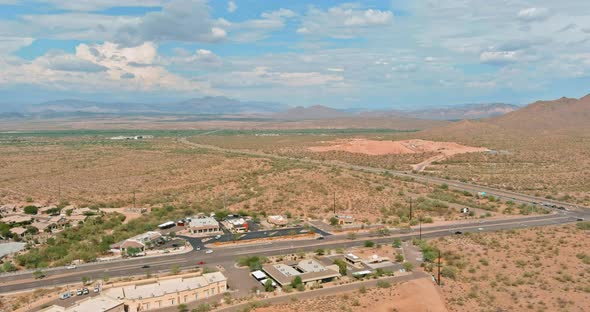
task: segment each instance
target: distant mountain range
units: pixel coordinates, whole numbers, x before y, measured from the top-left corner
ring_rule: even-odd
[[[278,103],[262,102],[244,102],[224,97],[205,97],[191,99],[179,102],[151,104],[149,103],[115,102],[111,103],[79,100],[61,100],[45,102],[28,106],[25,110],[31,114],[53,115],[60,114],[107,114],[126,115],[149,114],[186,114],[199,115],[212,114],[216,115],[235,114],[251,114],[270,113],[282,111],[289,107]]]
[[[25,106],[24,110],[16,112],[8,111],[0,114],[1,119],[14,119],[30,117],[43,118],[78,117],[82,118],[95,116],[164,115],[233,115],[262,117],[266,119],[287,120],[291,121],[348,118],[380,118],[389,117],[434,120],[449,120],[478,119],[502,115],[517,110],[518,106],[500,103],[484,104],[471,104],[440,108],[423,109],[410,111],[393,110],[360,112],[359,110],[341,110],[321,105],[289,107],[283,104],[267,102],[254,102],[240,101],[224,97],[206,97],[190,99],[185,101],[161,103],[104,102],[69,99],[51,101]]]
[[[515,105],[502,103],[483,103],[481,104],[467,104],[449,107],[435,108],[424,109],[404,112],[399,112],[401,116],[424,119],[441,120],[451,120],[478,119],[499,116],[518,110],[520,107]]]

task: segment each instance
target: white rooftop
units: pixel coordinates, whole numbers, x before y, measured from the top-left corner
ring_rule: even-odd
[[[252,276],[258,280],[267,278],[267,275],[263,272],[261,270],[258,270],[251,272]]]
[[[361,259],[359,257],[351,253],[348,253],[346,256],[351,259],[354,260],[356,260]]]
[[[303,274],[292,267],[288,265],[284,264],[275,264],[274,267],[284,275],[287,276],[295,276]]]
[[[133,285],[108,289],[104,291],[104,294],[112,298],[124,299],[124,298],[133,300],[137,299],[157,297],[163,296],[167,294],[188,290],[198,289],[220,281],[226,281],[227,279],[222,273],[218,272],[207,273],[200,276],[185,278],[178,278],[162,280],[153,283],[142,285]]]
[[[305,259],[307,260],[303,260],[298,263],[298,267],[304,271],[305,272],[321,272],[327,270],[324,266],[317,261],[313,259]]]
[[[196,218],[192,218],[190,222],[190,227],[194,227],[211,226],[217,226],[219,225],[216,219],[212,217],[208,217],[200,218],[194,217]]]
[[[65,311],[72,312],[85,312],[94,311],[98,312],[103,311],[107,311],[123,304],[122,301],[104,296],[99,296],[82,301],[71,307],[67,307]]]
[[[17,242],[11,242],[7,243],[0,243],[0,258],[1,258],[9,254],[17,252],[24,249],[26,244],[25,243]]]

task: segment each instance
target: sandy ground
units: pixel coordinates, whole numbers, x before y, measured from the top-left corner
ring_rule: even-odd
[[[310,299],[299,300],[295,302],[257,309],[256,312],[319,311],[327,312],[336,311],[353,311],[358,312],[362,311],[381,312],[405,311],[412,312],[446,312],[447,310],[438,289],[430,279],[419,279],[395,285],[388,288],[377,288],[367,289],[366,293],[357,292],[331,296],[327,296]]]
[[[413,169],[420,171],[433,162],[443,160],[448,157],[458,154],[489,151],[487,148],[466,146],[453,142],[437,142],[418,139],[397,141],[382,141],[362,139],[354,139],[345,141],[336,141],[327,146],[317,146],[309,147],[309,149],[316,152],[339,151],[343,151],[353,153],[360,153],[368,155],[405,154],[438,153],[438,154],[423,161],[413,166]]]
[[[442,294],[450,311],[589,311],[590,303],[590,280],[587,276],[590,272],[590,231],[577,229],[575,225],[535,228],[458,237],[454,236],[436,240],[434,244],[441,249],[443,254],[443,267],[453,268],[457,271],[455,279],[449,277],[443,278]]]
[[[408,154],[434,152],[440,153],[444,155],[449,156],[462,153],[479,152],[487,151],[487,148],[465,146],[454,142],[438,142],[416,139],[412,140],[392,141],[382,141],[362,139],[354,139],[343,142],[334,142],[334,144],[327,146],[320,146],[310,147],[310,150],[319,152],[328,151],[344,151],[354,153],[363,153],[369,155],[402,154]]]

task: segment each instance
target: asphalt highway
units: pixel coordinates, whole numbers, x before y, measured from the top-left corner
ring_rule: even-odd
[[[239,257],[252,255],[267,256],[292,253],[300,251],[311,251],[321,248],[345,248],[362,246],[365,240],[369,239],[374,242],[390,244],[394,238],[406,240],[419,237],[419,232],[415,226],[410,233],[398,233],[385,237],[375,237],[359,236],[354,240],[347,239],[345,235],[331,235],[322,240],[307,240],[279,241],[268,243],[231,246],[216,249],[212,254],[205,254],[203,250],[176,255],[130,259],[124,261],[88,264],[72,270],[61,268],[48,271],[46,278],[35,280],[30,273],[23,273],[0,276],[0,293],[8,293],[43,287],[49,287],[72,283],[79,283],[84,276],[94,279],[100,279],[107,275],[111,278],[169,271],[172,266],[177,265],[184,269],[196,268],[198,262],[203,261],[210,267],[217,265],[232,263]],[[590,218],[590,212],[563,212],[548,215],[479,222],[471,222],[459,224],[427,227],[422,227],[422,238],[430,238],[453,235],[459,232],[463,233],[472,232],[485,232],[570,223],[576,222],[578,218]]]

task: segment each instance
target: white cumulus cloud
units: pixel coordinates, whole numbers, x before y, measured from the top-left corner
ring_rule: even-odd
[[[231,13],[235,12],[236,11],[238,7],[236,3],[233,1],[229,1],[227,7],[227,11]]]

